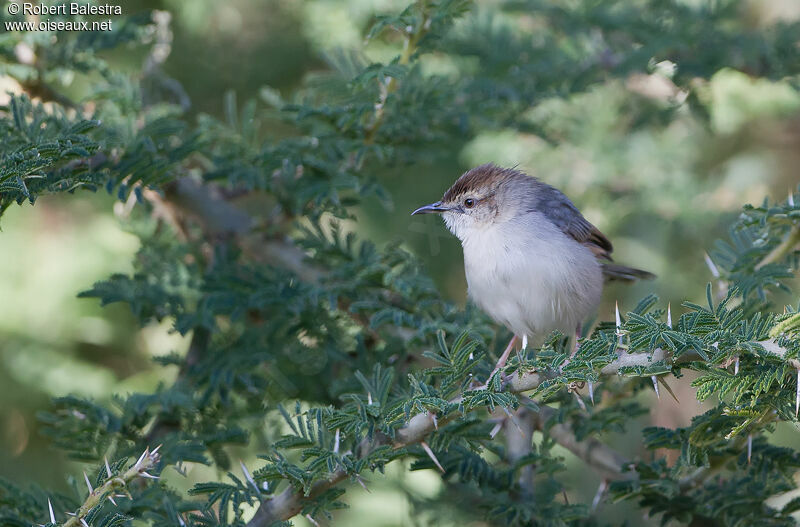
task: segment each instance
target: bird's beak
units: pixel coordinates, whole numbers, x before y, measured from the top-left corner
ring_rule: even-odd
[[[414,211],[413,211],[411,215],[423,214],[438,213],[444,212],[450,210],[450,208],[442,206],[442,202],[437,202],[420,207]]]

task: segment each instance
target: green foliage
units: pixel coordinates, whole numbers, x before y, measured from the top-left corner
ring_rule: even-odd
[[[650,294],[615,324],[599,323],[574,353],[568,340],[554,334],[541,349],[522,352],[502,371],[493,372],[494,357],[506,338],[472,307],[461,308],[443,298],[417,258],[397,242],[379,246],[351,231],[355,205],[374,195],[388,207],[392,199],[371,173],[379,165],[410,167],[488,129],[512,129],[558,143],[558,129],[523,114],[546,99],[576,97],[602,82],[650,71],[663,60],[678,63],[674,86],[689,93],[685,106],[673,101],[637,116],[648,123],[668,122],[684,111],[708,119],[692,83],[730,67],[769,79],[797,79],[796,24],[776,23],[769,31],[743,30],[735,2],[511,2],[501,6],[507,16],[532,9],[543,30],[534,37],[470,14],[470,2],[418,1],[399,13],[377,16],[366,38],[401,49],[389,61],[369,63],[361,54],[332,56],[330,71],[310,79],[287,100],[270,89],[240,108],[232,94],[225,97],[225,119],[203,115],[193,120],[168,98],[156,101],[143,87],[165,79],[147,67],[139,78],[116,71],[96,52],[130,44],[146,47],[159,19],[131,17],[112,34],[57,34],[51,40],[10,33],[0,40],[4,70],[24,89],[0,109],[0,210],[47,193],[102,188],[118,197],[130,229],[142,242],[131,274],[115,274],[80,294],[104,304],[126,303],[142,326],[165,320],[192,341],[185,355],[161,355],[163,367],[178,366],[174,379],[151,392],[119,394],[110,402],[62,396],[39,418],[51,443],[88,467],[97,487],[128,467],[148,447],[162,445],[153,476],[192,463],[210,465],[226,476],[198,483],[185,493],[138,473],[125,483],[120,506],[106,500],[79,517],[93,527],[132,525],[248,526],[282,525],[298,513],[322,520],[346,505],[348,483],[361,483],[396,460],[412,460],[411,468],[442,470],[441,502],[496,525],[597,525],[596,506],[566,501],[568,467],[558,446],[571,450],[593,467],[597,449],[575,446],[625,432],[631,419],[647,411],[635,395],[664,377],[694,371],[697,398],[716,405],[681,429],[647,428],[642,443],[657,455],[638,456],[612,474],[612,500],[629,501],[662,520],[701,525],[790,525],[800,505],[797,498],[776,509],[766,500],[795,488],[800,452],[770,444],[767,437],[779,422],[797,424],[795,396],[800,340],[797,308],[779,315],[771,304],[775,291],[788,291],[799,262],[800,198],[745,209],[711,255],[719,274],[706,288],[707,306],[688,302],[677,320]],[[77,485],[69,498],[0,481],[0,521],[11,526],[46,522],[46,494],[60,510],[78,511],[91,495]],[[61,97],[43,72],[68,70],[94,82],[78,106]],[[452,78],[426,70],[426,55],[472,65]],[[234,475],[235,457],[245,447],[259,456],[259,468]],[[16,44],[33,48],[36,68],[15,58]],[[528,425],[525,452],[514,451],[511,439]],[[658,449],[678,451],[678,460],[669,465]],[[280,136],[264,130],[281,125],[291,131]],[[579,391],[589,386],[591,406]]]

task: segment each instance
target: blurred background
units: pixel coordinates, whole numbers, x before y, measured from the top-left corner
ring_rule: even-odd
[[[744,204],[783,199],[800,182],[800,91],[785,81],[754,78],[734,69],[722,68],[692,94],[707,114],[703,120],[681,103],[688,96],[671,82],[675,65],[661,62],[645,73],[596,84],[580,95],[546,100],[524,110],[524,120],[541,133],[491,129],[469,138],[433,159],[421,159],[414,166],[370,167],[393,198],[389,204],[374,199],[361,204],[354,226],[362,236],[378,242],[400,239],[421,258],[448,297],[464,303],[465,285],[459,244],[435,217],[409,218],[410,210],[437,199],[464,170],[484,162],[515,166],[563,190],[615,244],[615,260],[653,271],[660,279],[630,287],[611,286],[597,317],[612,320],[615,300],[624,312],[648,292],[655,292],[679,314],[682,300],[702,301],[703,285],[713,278],[703,256]],[[34,206],[11,207],[0,223],[0,455],[0,475],[20,482],[33,481],[60,486],[67,462],[37,432],[36,412],[49,408],[50,398],[74,393],[105,400],[135,390],[151,390],[175,372],[153,364],[152,357],[186,349],[187,342],[165,325],[140,329],[125,305],[101,308],[94,299],[80,300],[75,295],[114,272],[128,272],[139,242],[114,215],[115,201],[110,195],[82,193],[40,199]],[[378,13],[403,10],[406,0],[194,0],[124,1],[125,15],[156,8],[172,14],[173,47],[164,71],[182,84],[191,102],[188,113],[222,115],[224,93],[231,90],[240,101],[262,98],[265,87],[287,97],[306,80],[324,76],[336,51],[363,47],[365,34]],[[441,518],[412,518],[415,503],[396,489],[411,489],[422,498],[436,495],[440,479],[424,471],[407,474],[390,469],[388,478],[371,483],[372,495],[352,490],[352,509],[341,514],[342,525],[397,525],[442,524]],[[671,381],[681,403],[664,396],[641,421],[671,427],[686,424],[699,410],[687,378]],[[742,1],[738,11],[744,25],[756,29],[800,17],[800,3],[793,0]],[[525,14],[507,15],[500,2],[485,1],[458,24],[464,32],[473,24],[494,24],[523,36],[536,34]],[[433,55],[422,60],[430,74],[455,75],[474,66]],[[144,52],[116,50],[106,58],[117,66],[139,69]],[[398,49],[375,40],[364,51],[372,60],[388,60]],[[672,112],[670,119],[638,121],[644,107]],[[575,481],[576,492],[594,493],[597,481]],[[193,483],[191,471],[185,482],[170,482],[187,489]],[[272,135],[286,133],[276,121]],[[779,430],[775,442],[791,440]],[[797,304],[789,295],[778,302]]]

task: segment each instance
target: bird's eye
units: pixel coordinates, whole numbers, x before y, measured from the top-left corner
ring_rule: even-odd
[[[470,208],[474,207],[475,203],[475,200],[471,198],[468,198],[464,200],[464,205],[466,208]]]

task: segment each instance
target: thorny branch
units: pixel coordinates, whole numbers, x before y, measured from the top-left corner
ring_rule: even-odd
[[[348,477],[346,471],[340,469],[334,472],[327,480],[317,483],[312,490],[310,496],[304,496],[302,491],[289,487],[277,496],[265,502],[248,524],[248,527],[265,527],[277,521],[289,519],[300,512],[305,501],[338,484]],[[622,467],[629,463],[617,453],[598,441],[592,440],[585,444],[577,440],[567,424],[558,424],[549,428],[548,432],[556,441],[592,466],[616,477],[622,477]],[[438,417],[438,422],[434,422],[433,415],[422,413],[413,416],[405,426],[397,430],[393,447],[397,449],[421,442],[438,427],[460,416],[459,412],[454,412],[449,415]],[[543,372],[527,372],[510,378],[505,390],[514,393],[520,393],[532,390],[539,386],[547,377]],[[636,364],[646,365],[652,361],[652,355],[641,353],[616,361],[604,369],[604,373],[617,372],[620,367]],[[543,430],[548,419],[553,416],[554,410],[543,409],[536,420],[536,429]],[[372,449],[388,443],[388,439],[374,443]],[[616,368],[609,367],[616,363]]]
[[[631,462],[604,444],[593,438],[586,441],[578,441],[567,423],[546,424],[555,416],[555,410],[541,405],[535,423],[536,429],[547,432],[552,439],[610,479],[630,478],[630,473],[622,472]],[[302,491],[289,487],[277,496],[263,503],[260,509],[249,523],[247,527],[265,527],[277,521],[289,519],[300,512],[306,501],[347,479],[348,473],[340,469],[331,474],[329,479],[316,483],[309,496],[304,496]],[[461,416],[457,411],[447,416],[439,416],[436,423],[431,414],[420,413],[412,417],[406,425],[397,431],[393,447],[399,449],[422,441],[437,428]],[[623,367],[644,366],[669,358],[669,353],[659,348],[650,353],[621,354],[616,360],[601,369],[603,375],[618,374]],[[534,371],[511,376],[506,385],[506,391],[518,394],[536,389],[547,377],[547,373]],[[787,352],[773,341],[759,341],[765,350],[782,358]],[[684,354],[679,362],[686,362],[700,358],[692,354]],[[388,440],[373,443],[372,448],[387,444]]]
[[[115,504],[114,498],[130,497],[127,488],[130,483],[139,478],[150,478],[157,479],[157,477],[150,474],[146,471],[156,468],[160,458],[158,451],[160,446],[151,451],[147,448],[133,465],[124,472],[114,474],[106,461],[106,477],[103,483],[96,488],[92,487],[87,477],[86,482],[89,494],[77,511],[73,513],[66,513],[71,516],[63,525],[63,527],[78,527],[87,525],[85,518],[93,509],[102,503],[104,499],[108,499]],[[51,509],[51,521],[56,524],[55,519]]]

